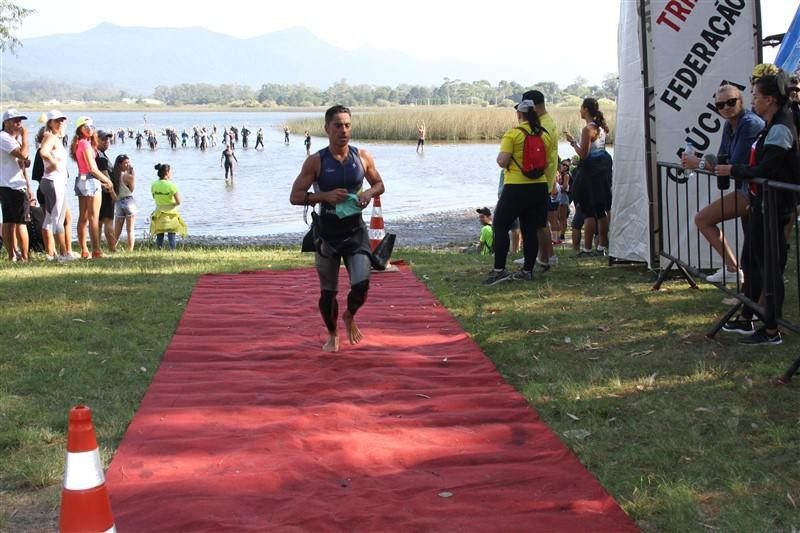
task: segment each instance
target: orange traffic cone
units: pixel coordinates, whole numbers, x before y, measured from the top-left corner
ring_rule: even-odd
[[[373,205],[369,229],[368,231],[371,249],[374,251],[377,246],[385,236],[384,220],[383,220],[380,196],[375,196],[373,199]]]
[[[62,492],[59,528],[61,533],[82,532],[116,532],[108,494],[106,487],[94,428],[92,423],[90,407],[79,405],[70,410],[68,422],[68,437],[64,482]]]

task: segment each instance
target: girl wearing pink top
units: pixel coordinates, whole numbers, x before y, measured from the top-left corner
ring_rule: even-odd
[[[76,121],[77,128],[72,140],[70,152],[78,167],[78,174],[76,178],[74,190],[79,202],[79,212],[77,232],[81,250],[81,257],[87,260],[90,256],[86,243],[86,229],[88,224],[92,249],[91,258],[97,258],[104,257],[100,248],[99,217],[99,211],[101,200],[100,191],[102,187],[108,190],[115,201],[113,183],[106,175],[99,171],[95,163],[97,140],[91,118],[83,116]]]

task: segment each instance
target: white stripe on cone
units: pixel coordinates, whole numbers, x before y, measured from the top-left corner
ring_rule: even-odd
[[[385,229],[373,229],[369,228],[368,231],[369,239],[372,240],[382,240],[385,236]]]
[[[99,451],[97,449],[87,452],[68,452],[66,455],[66,461],[64,485],[64,489],[71,490],[84,490],[94,488],[104,483],[104,477],[99,455]]]
[[[374,218],[377,217],[381,217],[382,219],[382,207],[380,206],[373,206],[372,215],[370,215]]]

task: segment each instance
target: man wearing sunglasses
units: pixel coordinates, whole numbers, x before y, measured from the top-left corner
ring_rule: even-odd
[[[695,215],[695,224],[700,232],[714,249],[723,259],[723,267],[706,278],[713,283],[735,283],[738,277],[739,284],[744,282],[743,275],[737,259],[717,225],[723,221],[745,216],[750,203],[745,184],[738,184],[735,190],[712,202]],[[726,157],[729,164],[747,164],[751,147],[757,136],[764,127],[764,121],[751,111],[744,108],[741,91],[733,85],[722,85],[717,90],[715,96],[715,106],[721,117],[725,119],[720,146],[715,159]],[[683,168],[713,171],[712,161],[683,153],[682,160]]]

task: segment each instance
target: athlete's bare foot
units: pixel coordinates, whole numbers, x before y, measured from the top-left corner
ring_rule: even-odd
[[[339,342],[338,333],[329,334],[328,339],[322,347],[323,351],[328,352],[338,352],[339,348]]]
[[[363,339],[363,335],[360,330],[355,323],[354,318],[349,312],[350,311],[345,311],[342,316],[347,332],[348,339],[351,344],[357,344]]]

